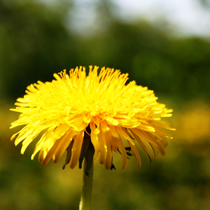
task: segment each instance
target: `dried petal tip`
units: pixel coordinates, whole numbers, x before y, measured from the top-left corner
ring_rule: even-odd
[[[44,165],[48,163],[51,159],[56,163],[67,149],[67,155],[63,169],[68,163],[70,168],[74,168],[78,162],[80,168],[84,158],[88,159],[91,153],[94,153],[94,160],[99,159],[99,162],[104,165],[106,169],[115,169],[113,162],[113,151],[121,153],[122,159],[122,170],[126,167],[128,157],[134,154],[137,161],[137,167],[141,167],[141,158],[136,147],[137,141],[148,155],[151,161],[152,158],[147,146],[152,148],[154,155],[154,160],[159,154],[164,155],[167,144],[166,138],[172,139],[173,138],[162,129],[175,130],[162,120],[163,117],[170,117],[173,110],[166,108],[164,104],[158,103],[153,91],[150,90],[146,87],[138,86],[134,80],[126,85],[128,78],[128,74],[121,74],[120,70],[102,67],[99,74],[98,72],[99,67],[91,65],[87,76],[85,67],[80,66],[70,70],[68,75],[65,70],[54,75],[55,80],[46,83],[38,82],[27,87],[26,94],[23,98],[17,98],[16,108],[11,110],[21,113],[18,119],[12,123],[11,128],[24,125],[22,129],[11,137],[11,140],[15,140],[15,145],[22,143],[21,153],[23,154],[30,143],[41,133],[43,134],[37,143],[31,158],[33,159],[36,154],[39,153],[38,159]],[[89,164],[86,173],[91,166]]]

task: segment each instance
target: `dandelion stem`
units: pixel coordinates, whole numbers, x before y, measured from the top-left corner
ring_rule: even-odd
[[[88,149],[86,158],[84,158],[83,175],[83,185],[81,198],[80,205],[80,210],[90,210],[91,208],[91,198],[92,192],[93,174],[93,159],[94,149],[91,143]]]

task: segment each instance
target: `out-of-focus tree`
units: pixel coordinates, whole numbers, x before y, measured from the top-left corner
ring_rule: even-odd
[[[118,8],[114,5],[112,1],[107,1],[101,0],[95,2],[96,20],[98,27],[95,34],[85,39],[78,42],[77,50],[80,62],[84,65],[95,64],[102,66],[108,66],[120,69],[124,72],[129,72],[131,79],[135,79],[140,84],[155,90],[158,95],[164,95],[175,99],[181,101],[191,100],[196,98],[209,99],[210,88],[208,84],[208,79],[210,75],[209,67],[210,63],[209,59],[210,53],[210,42],[199,37],[179,38],[170,36],[157,25],[153,26],[144,21],[137,21],[134,23],[123,21],[117,14]]]
[[[210,64],[209,58],[210,54],[210,42],[197,38],[193,38],[179,39],[170,37],[160,30],[147,24],[148,23],[141,22],[134,24],[129,24],[117,21],[113,21],[109,28],[102,34],[89,39],[84,42],[82,50],[80,52],[81,59],[79,59],[85,63],[90,61],[99,65],[104,65],[120,69],[125,72],[130,72],[130,79],[135,79],[140,84],[155,90],[160,94],[164,94],[180,100],[187,100],[199,97],[207,99],[210,88],[208,84],[208,79],[210,76],[209,68]]]
[[[23,91],[26,86],[38,80],[46,81],[51,80],[54,72],[58,72],[65,68],[69,69],[79,65],[94,65],[114,67],[130,74],[130,78],[137,80],[138,84],[147,86],[151,89],[155,89],[156,93],[168,96],[181,100],[187,100],[197,97],[208,99],[210,88],[208,84],[208,79],[210,75],[209,67],[210,45],[208,41],[197,38],[188,38],[182,39],[171,37],[157,27],[142,21],[134,23],[124,23],[115,13],[115,7],[108,1],[95,1],[95,6],[97,21],[97,30],[90,36],[85,36],[80,36],[66,28],[66,23],[74,21],[71,17],[71,4],[61,4],[55,7],[42,4],[32,1],[29,4],[19,0],[15,1],[10,0],[6,1],[0,0],[0,7],[0,38],[1,42],[0,49],[0,76],[1,94],[5,93],[5,96],[18,96],[23,95]]]
[[[210,9],[210,1],[208,0],[200,0],[198,1],[202,4],[200,5],[203,5],[204,8],[209,9]]]
[[[1,80],[0,78],[1,94],[5,96],[11,95],[16,97],[22,95],[25,87],[31,83],[37,82],[37,80],[41,79],[45,81],[51,79],[53,73],[62,70],[62,69],[71,65],[76,65],[76,58],[74,54],[74,43],[70,34],[64,25],[67,13],[70,8],[66,8],[67,5],[60,5],[60,8],[47,7],[46,5],[32,1],[22,1],[18,0],[16,1],[8,0],[6,1],[0,0],[0,72]]]

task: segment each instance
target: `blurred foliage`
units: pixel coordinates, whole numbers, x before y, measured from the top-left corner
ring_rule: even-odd
[[[78,209],[79,200],[82,183],[82,171],[78,169],[71,170],[69,169],[61,170],[63,158],[58,164],[49,163],[46,167],[40,165],[37,160],[31,161],[30,157],[34,144],[29,147],[24,156],[20,156],[20,144],[16,149],[9,139],[16,129],[8,130],[10,123],[19,116],[9,111],[17,97],[23,97],[26,86],[39,80],[44,82],[53,80],[53,73],[80,65],[88,66],[93,65],[112,67],[128,73],[131,80],[136,80],[139,85],[147,86],[155,91],[156,95],[161,98],[160,102],[165,102],[169,108],[174,108],[174,116],[171,121],[177,132],[172,134],[176,140],[170,141],[165,158],[159,157],[151,164],[140,147],[143,165],[141,169],[137,170],[135,159],[131,157],[125,170],[121,171],[121,161],[119,155],[113,158],[117,168],[117,171],[107,171],[96,161],[93,194],[93,209],[113,209],[124,210],[128,209],[173,210],[206,210],[210,208],[210,130],[210,109],[209,98],[210,88],[209,84],[210,72],[210,42],[197,37],[181,38],[171,37],[162,30],[143,21],[132,23],[125,23],[114,16],[109,1],[99,1],[97,22],[104,24],[98,26],[97,30],[89,36],[78,34],[67,26],[74,8],[73,1],[64,1],[60,4],[51,5],[38,3],[38,1],[10,0],[0,0],[0,145],[0,209],[6,210],[47,209]],[[105,2],[107,7],[102,8]]]
[[[210,7],[210,1],[208,0],[199,0],[201,4],[204,8],[209,9]]]
[[[64,26],[65,10],[61,13],[52,8],[49,8],[45,5],[39,4],[32,1],[28,3],[23,3],[23,1],[4,1],[0,0],[0,38],[1,42],[0,49],[0,58],[1,94],[7,97],[8,95],[15,97],[23,95],[24,88],[31,83],[37,82],[40,78],[44,81],[51,79],[53,73],[68,67],[70,64],[74,66],[78,63],[74,51],[75,50],[73,38]]]

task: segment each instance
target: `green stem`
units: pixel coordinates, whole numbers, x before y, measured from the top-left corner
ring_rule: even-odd
[[[81,199],[80,206],[80,210],[90,210],[91,208],[91,197],[92,191],[93,175],[93,157],[91,161],[92,161],[91,167],[89,169],[87,173],[87,167],[89,163],[87,161],[85,157],[84,159],[83,176],[83,185]]]

